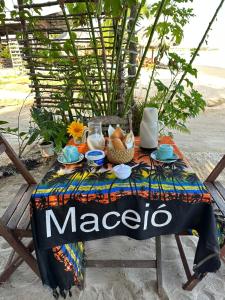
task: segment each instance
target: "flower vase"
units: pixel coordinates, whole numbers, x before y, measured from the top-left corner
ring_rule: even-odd
[[[152,108],[148,107],[144,109],[142,120],[140,126],[140,145],[142,148],[149,149],[154,149],[158,147],[158,112],[157,108]]]

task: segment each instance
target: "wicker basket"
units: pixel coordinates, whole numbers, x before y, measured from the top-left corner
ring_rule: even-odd
[[[116,164],[128,163],[129,162],[133,159],[134,155],[134,148],[123,150],[116,150],[108,148],[107,149],[107,157],[109,161],[110,162]]]

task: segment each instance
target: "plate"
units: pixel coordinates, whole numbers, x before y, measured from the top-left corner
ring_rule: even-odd
[[[174,156],[170,159],[163,160],[159,159],[157,159],[157,150],[153,151],[150,155],[153,160],[164,163],[172,163],[178,160],[178,156],[175,154],[172,155]]]
[[[80,154],[79,159],[77,161],[69,162],[65,162],[63,156],[64,155],[60,155],[57,157],[57,161],[62,164],[67,165],[77,164],[77,163],[81,162],[84,158],[84,154]]]

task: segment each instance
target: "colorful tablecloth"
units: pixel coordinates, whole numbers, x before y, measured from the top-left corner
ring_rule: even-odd
[[[172,163],[161,164],[151,159],[150,152],[140,149],[138,138],[136,144],[134,160],[129,163],[132,167],[132,174],[127,180],[120,180],[112,173],[110,163],[106,164],[104,170],[97,170],[89,166],[85,161],[76,166],[72,173],[67,174],[68,170],[56,162],[38,186],[32,197],[32,226],[38,263],[43,283],[49,285],[57,296],[57,286],[63,296],[69,291],[72,285],[82,286],[85,257],[84,241],[107,237],[115,235],[123,235],[138,239],[145,239],[159,235],[172,234],[195,229],[198,233],[199,239],[194,262],[194,269],[196,273],[214,272],[220,267],[219,250],[216,234],[216,228],[214,216],[211,204],[211,198],[204,186],[183,158],[182,154],[170,138],[165,138],[160,142],[172,144],[179,159]]]

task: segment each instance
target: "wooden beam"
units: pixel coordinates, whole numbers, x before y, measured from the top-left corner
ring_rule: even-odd
[[[164,293],[163,289],[162,272],[162,266],[161,243],[161,238],[162,237],[158,236],[155,238],[156,254],[156,268],[157,284],[157,288],[158,294],[161,298],[162,297]]]
[[[19,11],[20,21],[22,29],[24,44],[25,48],[26,48],[23,53],[28,57],[27,60],[31,74],[36,72],[35,69],[32,64],[31,51],[30,44],[28,40],[29,38],[29,36],[27,32],[27,25],[25,20],[26,19],[22,17],[24,13],[24,11],[22,7],[23,5],[23,1],[25,0],[16,0],[18,1],[18,5]],[[37,99],[37,107],[41,107],[41,103],[40,94],[39,90],[37,86],[38,83],[36,79],[33,80],[36,86],[35,87],[35,91]]]
[[[156,260],[87,260],[86,263],[86,267],[91,268],[156,268]]]
[[[37,8],[48,7],[52,6],[59,5],[59,1],[50,1],[52,2],[37,3],[21,5],[17,6],[18,5],[13,6],[16,8],[20,7],[23,8],[29,8],[27,9],[33,8]],[[85,3],[85,0],[65,0],[65,3]],[[89,0],[90,2],[94,2],[94,0]]]

